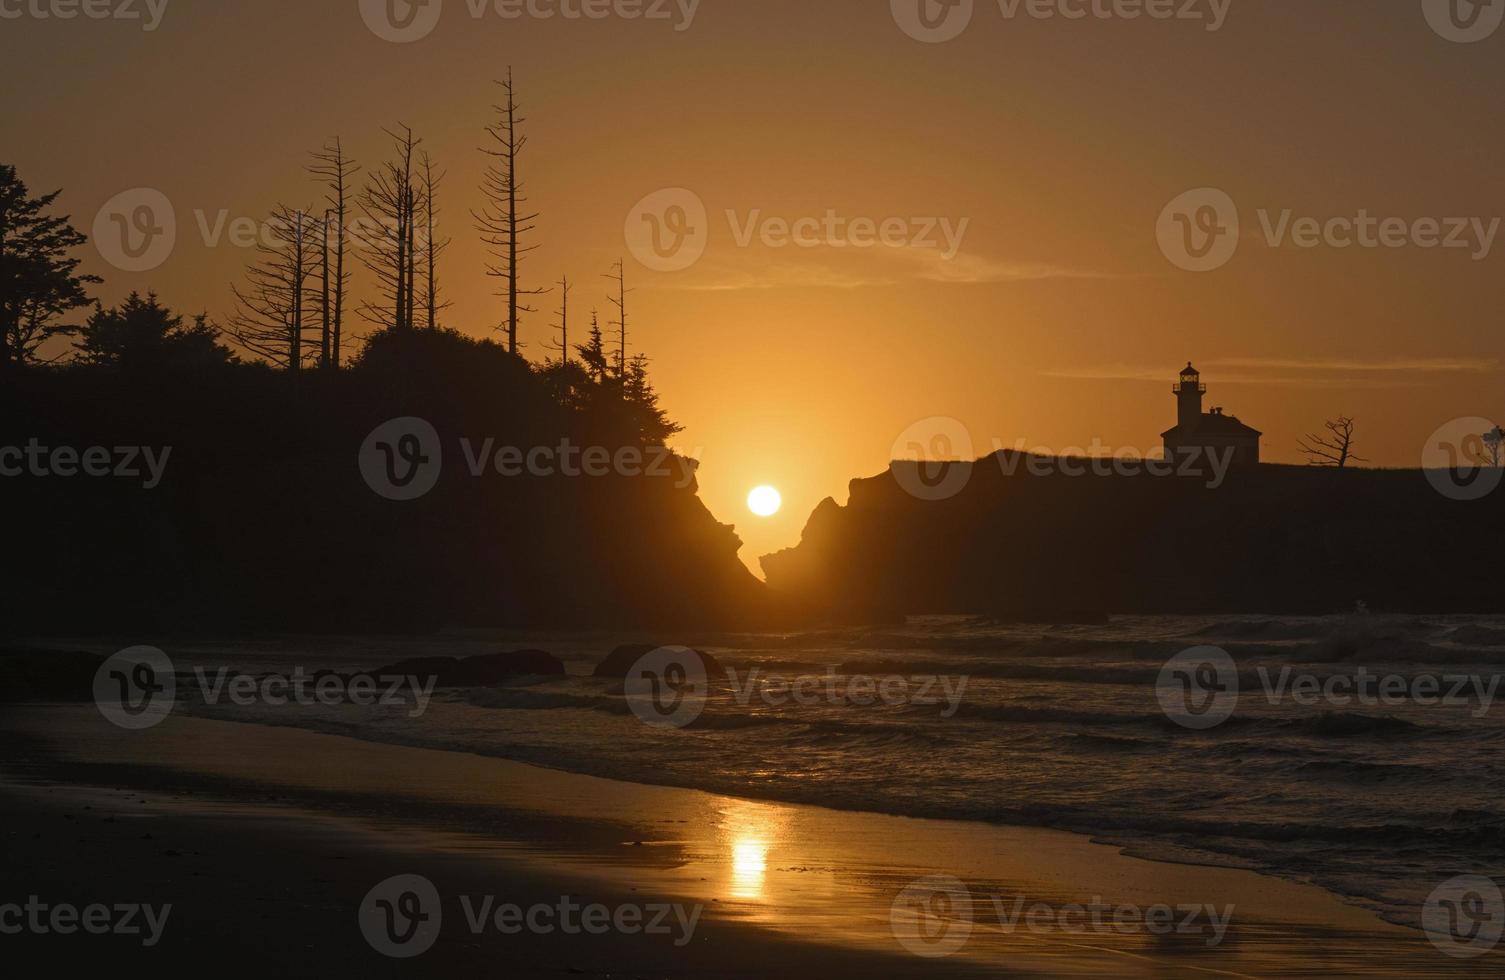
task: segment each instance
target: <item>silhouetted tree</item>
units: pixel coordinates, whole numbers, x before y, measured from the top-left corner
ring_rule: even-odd
[[[661,407],[657,393],[648,378],[648,357],[638,353],[629,363],[623,382],[623,400],[630,412],[639,437],[645,444],[661,444],[671,436],[682,431],[682,427],[671,421]]]
[[[394,141],[396,155],[371,174],[360,201],[364,216],[362,260],[376,278],[381,301],[364,303],[361,313],[369,322],[401,331],[414,327],[415,291],[415,229],[421,192],[414,179],[415,153],[422,141],[414,138],[410,128],[403,126],[401,132],[385,131]]]
[[[422,209],[426,227],[424,238],[426,257],[426,302],[427,316],[426,325],[428,329],[439,329],[438,313],[450,305],[446,302],[441,303],[435,260],[449,247],[450,240],[437,241],[435,235],[438,212],[437,193],[445,175],[434,173],[432,162],[427,152],[422,155],[423,176]]]
[[[109,366],[130,370],[153,369],[185,370],[222,366],[236,361],[233,352],[218,342],[219,331],[210,323],[206,314],[198,315],[191,326],[184,326],[184,318],[161,304],[153,292],[144,297],[133,291],[118,307],[107,309],[98,306],[82,329],[77,345],[79,363],[97,366]]]
[[[559,284],[561,293],[561,303],[557,313],[558,322],[552,325],[559,333],[559,341],[548,344],[548,349],[558,351],[560,355],[560,364],[569,364],[570,348],[568,338],[568,308],[569,296],[572,289],[567,276],[562,276]]]
[[[618,311],[618,320],[608,322],[608,326],[617,326],[619,330],[618,345],[617,380],[622,381],[626,380],[628,369],[627,342],[627,318],[626,296],[630,291],[625,288],[625,265],[621,259],[613,267],[613,272],[604,276],[616,283],[617,291],[615,296],[609,296],[609,300]]]
[[[338,369],[341,363],[344,303],[348,290],[350,275],[345,266],[348,213],[348,184],[360,168],[344,156],[341,141],[337,138],[312,155],[314,163],[306,169],[325,184],[327,208],[321,236],[321,366]],[[331,239],[333,240],[334,266],[331,276],[330,261]]]
[[[293,211],[280,206],[268,221],[268,230],[257,243],[258,260],[247,270],[245,287],[232,287],[237,303],[226,332],[233,342],[250,353],[292,372],[300,372],[318,351],[315,318],[310,314],[320,300],[316,288],[320,257],[319,222],[306,210]]]
[[[526,120],[519,117],[510,66],[506,80],[497,83],[504,89],[504,103],[493,107],[499,118],[498,124],[485,128],[492,145],[482,146],[482,152],[494,159],[483,175],[481,189],[485,203],[480,210],[472,212],[483,242],[489,247],[494,261],[487,264],[487,275],[504,281],[504,291],[498,294],[507,298],[507,317],[505,323],[508,350],[515,355],[519,352],[518,333],[520,314],[536,312],[533,307],[522,305],[520,297],[544,294],[546,290],[521,288],[519,281],[519,265],[525,255],[538,246],[522,244],[522,238],[533,231],[537,213],[519,213],[519,208],[527,203],[517,169],[518,158],[528,139],[517,130]]]
[[[1309,435],[1300,443],[1303,454],[1307,456],[1311,465],[1335,467],[1341,471],[1350,462],[1368,462],[1353,453],[1355,424],[1353,418],[1341,416],[1325,423],[1327,436]]]
[[[1502,449],[1505,449],[1505,430],[1498,425],[1492,430],[1484,434],[1482,438],[1485,445],[1490,454],[1492,465],[1497,468],[1501,466],[1502,458]]]
[[[84,286],[102,281],[96,276],[77,274],[78,259],[67,254],[88,239],[70,226],[70,216],[44,215],[62,191],[32,199],[13,165],[0,164],[0,373],[35,361],[40,347],[50,338],[75,332],[77,328],[56,323],[58,317],[90,303]]]
[[[576,350],[580,355],[586,371],[593,382],[598,385],[603,384],[606,378],[608,369],[608,356],[605,349],[603,335],[599,325],[597,310],[592,309],[591,328],[588,343],[576,346]]]

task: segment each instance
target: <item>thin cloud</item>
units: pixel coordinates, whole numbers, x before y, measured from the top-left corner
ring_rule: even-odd
[[[692,292],[756,290],[795,288],[847,289],[894,286],[915,281],[957,285],[1121,278],[1113,274],[1068,268],[1041,262],[1013,262],[996,260],[965,253],[948,258],[943,249],[917,246],[882,246],[861,250],[842,250],[843,265],[865,268],[839,268],[831,264],[813,260],[809,250],[801,250],[801,254],[751,266],[747,264],[706,268],[706,262],[689,271],[664,278],[649,288]],[[821,249],[829,254],[835,249]]]
[[[1217,384],[1299,385],[1312,383],[1311,374],[1337,375],[1324,380],[1353,388],[1385,388],[1418,386],[1423,382],[1416,375],[1456,373],[1487,373],[1498,368],[1498,362],[1490,359],[1441,358],[1371,360],[1243,358],[1228,358],[1204,362],[1204,366],[1230,369],[1216,374]],[[1176,371],[1163,366],[1145,367],[1116,364],[1057,369],[1043,372],[1046,377],[1082,380],[1152,382],[1161,383],[1174,379]],[[1292,371],[1304,372],[1308,375],[1282,373]]]
[[[1233,368],[1281,370],[1302,370],[1322,372],[1468,373],[1487,373],[1499,367],[1495,359],[1435,358],[1374,360],[1316,360],[1249,358],[1234,358],[1207,362],[1215,366],[1224,366]]]
[[[940,249],[913,247],[890,247],[887,251],[891,255],[918,267],[914,277],[927,281],[951,284],[990,284],[1068,279],[1075,280],[1102,280],[1119,278],[1113,274],[1058,266],[1043,262],[1022,262],[991,259],[968,253],[962,253],[949,258]]]

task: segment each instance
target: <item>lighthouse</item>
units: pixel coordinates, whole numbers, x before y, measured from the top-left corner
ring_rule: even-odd
[[[1172,390],[1177,400],[1177,426],[1162,434],[1167,457],[1173,459],[1183,459],[1190,456],[1200,459],[1213,450],[1223,455],[1231,450],[1233,463],[1237,465],[1255,465],[1259,463],[1261,432],[1245,424],[1218,406],[1206,412],[1203,407],[1208,387],[1202,382],[1200,373],[1189,361]]]

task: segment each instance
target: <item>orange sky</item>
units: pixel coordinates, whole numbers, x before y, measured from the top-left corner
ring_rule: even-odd
[[[446,0],[433,33],[410,44],[389,43],[366,28],[358,0],[169,1],[155,32],[125,20],[0,19],[0,55],[10,67],[0,118],[5,158],[37,192],[65,187],[64,205],[86,231],[111,196],[138,186],[162,190],[177,211],[178,241],[170,259],[150,273],[124,274],[88,251],[106,302],[152,287],[173,307],[224,314],[246,250],[203,242],[197,215],[260,218],[276,203],[311,205],[318,193],[301,172],[305,153],[337,133],[368,167],[386,151],[381,127],[407,122],[448,172],[441,221],[455,242],[441,271],[452,326],[480,335],[502,317],[469,216],[484,159],[475,151],[495,95],[490,82],[513,64],[529,120],[525,180],[542,219],[525,274],[540,286],[570,274],[576,323],[605,299],[604,271],[627,254],[636,348],[649,352],[667,409],[687,427],[677,446],[701,456],[703,499],[743,536],[745,560],[793,543],[821,497],[845,501],[847,480],[883,471],[899,433],[927,416],[955,416],[971,430],[979,455],[994,444],[1152,449],[1175,415],[1169,385],[1186,359],[1197,360],[1217,404],[1264,431],[1267,460],[1296,461],[1296,438],[1340,412],[1358,417],[1361,453],[1381,465],[1416,466],[1426,435],[1455,416],[1500,417],[1498,341],[1505,234],[1482,261],[1459,249],[1269,246],[1258,216],[1406,218],[1505,217],[1505,131],[1499,122],[1505,30],[1476,44],[1454,44],[1429,28],[1421,0],[1233,0],[1219,31],[1204,21],[1006,18],[995,0],[978,0],[970,27],[945,44],[910,39],[880,0],[702,0],[687,28],[673,3],[671,20],[471,17],[467,0]],[[738,229],[754,218],[824,218],[830,211],[845,219],[942,219],[966,230],[954,259],[924,248],[741,245]],[[1221,189],[1235,200],[1243,225],[1238,254],[1215,272],[1185,273],[1160,253],[1155,224],[1168,201],[1201,186]],[[654,272],[632,257],[623,229],[636,202],[663,188],[689,188],[707,207],[705,254],[684,271]],[[760,482],[781,488],[787,507],[770,521],[751,517],[742,500]],[[543,348],[554,297],[522,329],[535,357]]]

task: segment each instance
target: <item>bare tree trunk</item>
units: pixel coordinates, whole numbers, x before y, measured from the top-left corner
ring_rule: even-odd
[[[618,378],[625,381],[627,374],[627,356],[628,342],[626,296],[630,291],[625,288],[625,265],[623,260],[619,260],[613,267],[613,273],[604,276],[617,284],[617,295],[609,298],[618,311],[618,320],[609,322],[607,326],[616,325],[619,329]]]
[[[321,237],[321,341],[320,368],[327,371],[330,367],[331,361],[330,283],[330,257],[329,242],[331,211],[326,209]]]
[[[320,151],[313,154],[313,162],[307,170],[323,182],[326,188],[326,203],[329,209],[326,213],[325,244],[326,256],[328,251],[328,238],[331,231],[328,216],[333,215],[334,253],[334,273],[323,307],[328,345],[326,365],[332,369],[339,369],[341,360],[344,302],[350,280],[345,270],[346,233],[349,215],[347,201],[348,181],[360,169],[344,156],[341,142],[337,137]],[[332,313],[328,296],[332,288]],[[328,264],[326,259],[325,276],[328,282]]]
[[[505,103],[494,107],[500,122],[486,130],[494,145],[483,150],[496,161],[485,173],[481,188],[485,203],[480,211],[472,212],[484,243],[490,247],[494,263],[487,266],[487,274],[505,281],[507,312],[504,325],[509,352],[517,355],[520,349],[519,332],[520,314],[536,312],[524,303],[522,298],[547,292],[542,289],[524,289],[520,283],[519,263],[537,246],[521,244],[523,237],[534,230],[535,213],[519,213],[526,200],[517,173],[518,159],[528,140],[517,131],[527,120],[521,117],[514,95],[511,67],[506,80],[499,83],[505,92]]]

